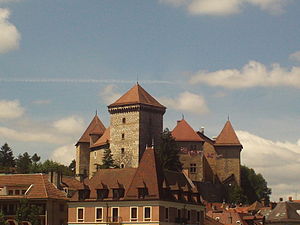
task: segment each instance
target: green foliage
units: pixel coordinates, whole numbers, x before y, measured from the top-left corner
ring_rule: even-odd
[[[270,187],[269,189],[266,181],[261,174],[256,174],[254,170],[245,166],[241,166],[241,187],[239,187],[235,185],[229,186],[225,189],[227,189],[227,201],[230,203],[236,203],[251,204],[255,202],[255,201],[259,201],[263,200],[268,204],[270,199],[271,191]]]
[[[35,172],[43,173],[47,173],[51,171],[58,172],[64,175],[71,176],[73,175],[72,171],[69,168],[69,167],[53,161],[51,160],[46,160],[45,162],[37,164],[37,171]]]
[[[175,171],[181,171],[182,169],[182,165],[179,159],[179,149],[176,143],[174,138],[172,136],[170,131],[166,128],[163,132],[161,136],[161,143],[159,147],[156,152],[161,164],[162,168]]]
[[[7,224],[6,220],[2,211],[0,211],[0,225],[8,225],[8,222]]]
[[[70,172],[71,170],[74,176],[75,174],[76,166],[76,162],[74,158],[71,163],[70,162],[68,169],[69,167]]]
[[[118,167],[115,163],[114,165],[114,161],[112,157],[113,155],[111,154],[111,150],[109,149],[105,149],[104,154],[103,160],[102,161],[102,165],[99,166],[101,170],[102,169],[114,168],[118,168]]]
[[[0,151],[0,166],[1,168],[10,167],[14,167],[15,165],[15,161],[12,150],[8,145],[6,142],[1,148]]]
[[[31,223],[33,225],[40,225],[40,221],[39,216],[41,213],[42,208],[35,206],[37,205],[31,205],[27,199],[24,199],[20,201],[20,205],[17,209],[16,214],[16,219],[18,222],[19,223],[23,221],[27,221]]]
[[[24,153],[22,154],[24,155],[19,154],[18,158],[16,160],[16,164],[17,172],[19,173],[26,174],[31,172],[30,168],[31,168],[32,161],[30,155],[26,152]]]

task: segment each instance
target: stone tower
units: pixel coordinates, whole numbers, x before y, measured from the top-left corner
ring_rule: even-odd
[[[167,109],[156,100],[137,83],[136,85],[132,87],[129,91],[112,104],[107,107],[110,114],[110,147],[115,163],[119,165],[121,168],[126,167],[138,167],[139,161],[141,158],[146,147],[154,144],[154,148],[158,146],[160,140],[160,136],[163,129],[163,115]]]
[[[231,183],[234,179],[239,186],[240,184],[240,153],[243,148],[232,126],[230,121],[228,120],[225,125],[221,132],[217,138],[214,145],[217,156],[216,169],[217,174],[222,183]]]
[[[95,116],[79,140],[76,144],[76,176],[88,176],[89,174],[90,160],[90,148],[103,134],[106,128],[104,126],[97,115],[95,115]]]

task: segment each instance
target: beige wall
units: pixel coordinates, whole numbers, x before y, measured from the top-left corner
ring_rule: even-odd
[[[84,174],[85,169],[88,175],[89,174],[90,156],[90,154],[89,143],[78,143],[78,144],[76,147],[76,174]]]
[[[89,159],[90,157],[89,170],[89,178],[91,178],[97,170],[97,164],[100,165],[102,165],[103,158],[105,149],[101,149],[99,150],[95,150],[90,152],[90,155]]]

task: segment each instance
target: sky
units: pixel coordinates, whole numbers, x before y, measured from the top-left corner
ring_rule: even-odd
[[[272,199],[292,197],[300,199],[300,91],[300,1],[296,0],[151,0],[147,1],[133,0],[88,0],[0,0],[0,144],[7,142],[14,152],[15,156],[26,151],[31,154],[38,153],[44,161],[49,158],[68,165],[75,155],[75,144],[97,111],[106,128],[109,124],[109,114],[106,107],[133,86],[137,81],[152,95],[168,108],[164,118],[164,126],[173,129],[182,115],[196,131],[205,126],[205,133],[211,137],[217,136],[229,117],[243,146],[242,157],[242,164],[253,168],[264,176],[272,190]]]

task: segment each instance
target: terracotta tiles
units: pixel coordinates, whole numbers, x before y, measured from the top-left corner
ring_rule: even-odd
[[[95,116],[81,137],[78,141],[77,144],[81,142],[85,143],[89,143],[90,141],[90,134],[97,134],[101,136],[105,131],[106,128],[105,127],[97,115],[95,115]]]
[[[172,134],[176,141],[190,141],[201,142],[205,141],[193,130],[193,128],[183,119],[177,122],[177,126],[173,129]]]
[[[108,127],[105,131],[103,135],[97,140],[95,144],[90,147],[92,148],[99,147],[105,145],[109,143],[110,139],[110,127]]]
[[[134,86],[127,92],[117,100],[108,107],[111,107],[120,106],[138,104],[142,104],[159,107],[160,108],[166,108],[162,105],[155,99],[146,91],[138,84],[137,84]]]
[[[237,146],[241,146],[241,144],[231,124],[229,120],[228,120],[225,125],[221,132],[217,138],[215,142],[215,145],[222,145]]]

